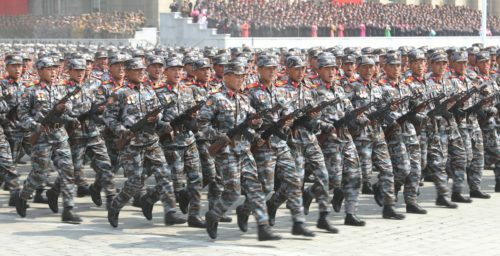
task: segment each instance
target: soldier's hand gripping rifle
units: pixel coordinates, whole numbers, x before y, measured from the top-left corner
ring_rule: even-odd
[[[254,120],[257,120],[270,113],[275,112],[282,108],[282,104],[278,104],[271,108],[265,110],[259,113],[255,113],[250,115],[241,123],[235,127],[229,130],[226,134],[227,138],[232,141],[237,135],[248,135],[249,131],[248,130]],[[208,151],[211,156],[217,155],[223,147],[225,147],[228,143],[228,141],[223,139],[219,139],[209,146]]]
[[[51,123],[62,123],[63,121],[60,117],[63,113],[58,110],[57,106],[66,104],[66,103],[71,97],[75,95],[81,91],[81,87],[74,87],[76,88],[72,91],[68,93],[53,106],[51,110],[44,116],[40,122],[41,126],[40,127],[37,131],[33,132],[30,139],[31,145],[35,145],[39,137],[41,132],[47,128],[45,127]]]
[[[122,150],[125,146],[129,144],[132,138],[137,135],[137,133],[143,130],[149,124],[148,119],[156,116],[161,113],[164,109],[168,108],[174,104],[174,102],[169,103],[171,104],[162,105],[146,113],[147,114],[135,123],[129,128],[129,132],[121,134],[120,138],[117,140],[116,144],[118,151]]]
[[[322,111],[326,107],[334,105],[340,102],[340,98],[336,98],[336,99],[329,101],[323,101],[316,105],[307,105],[300,111],[304,114],[299,117],[295,119],[291,127],[292,131],[302,126],[303,127],[309,130],[313,130],[312,129],[309,124],[311,120],[310,118],[310,114]]]
[[[79,121],[75,124],[72,124],[68,125],[67,129],[68,135],[71,135],[74,131],[77,125],[81,125],[83,130],[83,128],[86,120],[88,120],[92,118],[96,118],[99,113],[99,109],[107,104],[107,100],[103,100],[103,101],[93,104],[90,110],[82,114],[75,118]]]

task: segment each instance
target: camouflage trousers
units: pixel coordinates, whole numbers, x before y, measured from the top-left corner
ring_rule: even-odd
[[[372,140],[359,140],[355,138],[354,140],[361,164],[362,180],[364,182],[370,181],[372,170],[374,167],[379,172],[378,177],[378,184],[383,194],[384,200],[384,205],[395,205],[394,188],[394,178],[393,169],[390,156],[388,151],[388,147],[383,134],[380,132],[374,136]]]
[[[216,201],[218,201],[221,196],[224,187],[222,183],[222,174],[215,166],[215,161],[213,157],[209,155],[208,150],[211,142],[202,140],[204,141],[197,140],[196,143],[200,157],[201,169],[203,181],[207,181],[208,189],[207,197],[209,204],[209,209],[212,209]]]
[[[220,154],[215,157],[215,164],[216,168],[222,175],[222,181],[224,189],[220,198],[215,202],[211,211],[219,218],[237,201],[240,196],[242,187],[248,200],[251,204],[251,209],[258,225],[268,224],[269,218],[267,212],[267,207],[265,201],[265,194],[263,193],[261,184],[258,179],[257,168],[254,158],[250,152],[244,152],[240,154],[229,153],[231,154],[224,153]]]
[[[5,181],[5,188],[9,190],[11,194],[20,189],[18,178],[19,176],[14,164],[11,152],[11,148],[4,133],[0,131],[0,184]]]
[[[117,148],[116,143],[118,138],[105,128],[102,134],[103,139],[104,137],[106,149],[109,156],[112,168],[112,172],[115,174],[118,172],[121,167],[120,163],[119,154],[120,153]]]
[[[195,143],[193,143],[186,147],[174,147],[164,146],[163,148],[167,162],[172,169],[172,178],[175,192],[177,193],[185,187],[190,199],[189,208],[189,216],[198,216],[201,208],[201,193],[202,185],[201,187],[200,159],[197,147]],[[183,184],[184,174],[186,177],[187,184]]]
[[[484,144],[485,156],[485,163],[487,166],[494,165],[494,171],[495,177],[497,182],[500,182],[500,138],[495,128],[491,128],[489,129],[483,129],[482,132]]]
[[[277,183],[276,190],[270,200],[273,205],[278,206],[287,201],[287,207],[291,212],[292,218],[294,222],[305,222],[305,218],[302,197],[302,178],[295,167],[295,163],[289,148],[287,147],[271,148],[266,144],[257,149],[253,154],[256,162],[257,168],[258,178],[263,190],[266,195],[272,192]],[[246,198],[243,209],[247,212],[248,216],[251,211],[251,202]],[[275,182],[275,176],[277,180]]]
[[[466,151],[464,146],[464,142],[457,127],[453,125],[449,129],[444,135],[441,139],[443,144],[448,144],[444,147],[447,148],[446,169],[448,176],[452,178],[453,180],[452,192],[460,193],[463,188],[465,180],[466,164]]]
[[[326,165],[329,176],[329,185],[330,189],[334,189],[338,188],[343,191],[345,200],[345,210],[346,214],[355,214],[357,210],[358,200],[361,183],[361,170],[359,156],[353,141],[349,139],[350,140],[338,141],[329,141],[323,144],[322,147]]]
[[[23,152],[24,153],[28,155],[31,155],[30,133],[29,133],[22,131],[13,131],[8,133],[7,134],[7,139],[9,143],[11,148],[12,158],[15,162],[23,156]]]
[[[466,156],[466,168],[467,180],[470,190],[480,190],[482,175],[484,168],[484,149],[483,138],[482,133],[478,125],[473,128],[459,128],[465,150]],[[455,184],[455,178],[454,181]]]
[[[313,185],[307,189],[305,189],[303,193],[309,193],[315,197],[318,203],[320,212],[330,212],[331,210],[329,199],[329,177],[322,151],[317,141],[316,140],[311,143],[305,144],[291,143],[289,144],[292,155],[295,161],[295,166],[301,178],[301,183],[304,184],[305,172],[306,167],[315,175],[315,181]]]
[[[67,140],[56,142],[51,142],[47,141],[47,135],[42,135],[35,146],[33,144],[31,157],[32,169],[28,176],[21,193],[21,198],[27,200],[32,194],[34,190],[42,186],[46,182],[51,160],[59,175],[59,184],[62,195],[64,207],[74,207],[74,202],[73,198],[75,194],[74,171],[70,147]]]
[[[100,136],[95,136],[90,138],[70,138],[69,142],[71,149],[72,156],[74,167],[75,179],[75,183],[79,185],[87,183],[83,172],[83,166],[84,158],[86,154],[91,158],[91,167],[96,173],[94,185],[98,190],[104,189],[106,196],[114,196],[116,192],[114,178],[109,156],[103,140]]]
[[[417,194],[419,187],[421,172],[421,151],[418,137],[416,135],[404,134],[399,132],[394,134],[387,139],[388,148],[393,168],[394,176],[395,189],[399,190],[401,186],[404,186],[403,194],[406,204],[417,204]]]
[[[114,199],[111,206],[119,210],[135,195],[140,192],[145,182],[146,177],[154,175],[157,184],[150,190],[151,196],[159,198],[163,204],[165,213],[176,211],[176,203],[173,186],[171,179],[171,173],[170,168],[167,163],[163,152],[158,142],[152,144],[140,146],[128,145],[121,151],[120,160],[122,161],[121,165],[127,178],[121,191]]]
[[[418,135],[420,147],[421,164],[420,165],[421,172],[422,172],[427,169],[427,164],[428,136],[428,132],[426,131],[421,131],[419,135]]]

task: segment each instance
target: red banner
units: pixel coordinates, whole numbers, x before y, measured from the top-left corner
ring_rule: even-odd
[[[337,5],[352,4],[362,4],[363,2],[363,0],[332,0],[332,3]]]
[[[28,15],[29,13],[29,0],[0,0],[0,16],[11,16]]]

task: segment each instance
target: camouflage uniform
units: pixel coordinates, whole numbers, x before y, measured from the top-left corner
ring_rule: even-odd
[[[466,165],[467,181],[471,190],[480,190],[480,185],[482,177],[482,172],[484,168],[484,149],[482,133],[477,120],[477,116],[474,114],[464,118],[457,124],[465,151],[465,156],[464,160],[456,160],[461,162],[460,163],[465,161]],[[471,90],[473,87],[478,86],[476,82],[472,80],[467,76],[460,76],[456,74],[452,74],[451,78],[452,90],[457,93]],[[456,172],[453,166],[449,166],[453,181],[453,193],[460,193],[463,188],[465,180],[465,172],[463,173]],[[468,101],[464,103],[464,109],[479,101],[478,96],[474,95]]]
[[[172,177],[175,193],[179,193],[182,189],[186,190],[190,199],[189,216],[198,216],[201,206],[201,170],[199,154],[195,142],[195,138],[192,131],[193,127],[182,125],[182,127],[173,127],[177,130],[171,135],[166,137],[161,142],[165,155],[167,161],[172,168]],[[182,85],[160,84],[154,88],[157,96],[163,105],[170,104],[174,102],[173,106],[164,110],[162,121],[169,122],[184,112],[196,103],[193,97],[193,93],[191,89]],[[187,185],[183,184],[183,177],[184,173],[186,177]]]
[[[275,190],[275,192],[269,202],[276,207],[287,201],[287,208],[291,211],[293,222],[305,222],[304,210],[302,203],[302,185],[300,173],[295,167],[295,163],[289,147],[284,139],[274,135],[272,135],[264,145],[255,148],[253,152],[257,166],[258,177],[263,189],[264,193],[268,194]],[[284,90],[276,90],[276,85],[272,85],[269,89],[259,82],[249,85],[247,94],[250,100],[250,104],[258,113],[272,108],[278,104],[284,104],[284,100],[285,95],[278,94]],[[271,113],[263,118],[263,123],[260,131],[264,131],[278,121],[280,117],[279,113]],[[246,215],[250,215],[251,205],[247,198],[244,205]],[[275,181],[276,176],[279,180]]]
[[[0,182],[5,182],[4,188],[10,191],[11,195],[12,195],[19,190],[18,173],[14,165],[11,151],[11,147],[4,132],[4,128],[0,125]],[[0,89],[0,114],[2,119],[6,119],[5,115],[11,110],[10,102],[11,104],[13,98],[17,98],[16,94],[9,91],[10,87],[5,87],[5,80],[1,82]]]
[[[94,183],[94,189],[100,192],[102,187],[107,197],[111,197],[115,195],[114,173],[113,173],[108,153],[96,122],[99,118],[95,112],[94,114],[82,122],[78,121],[78,128],[70,127],[69,131],[73,131],[69,135],[69,139],[74,167],[75,175],[75,182],[80,185],[77,177],[80,177],[79,180],[86,183],[83,173],[83,164],[84,158],[86,151],[91,157],[91,166],[97,174]],[[77,118],[90,111],[94,104],[100,104],[96,100],[97,91],[95,87],[91,87],[87,84],[79,85],[72,81],[67,81],[66,85],[69,91],[73,90],[77,86],[81,86],[81,91],[71,99],[73,107],[69,113],[69,117]],[[69,123],[69,126],[74,125]]]
[[[361,168],[358,153],[352,138],[346,126],[336,128],[332,123],[343,118],[345,114],[353,109],[352,105],[345,93],[343,88],[337,85],[329,85],[321,81],[316,89],[319,101],[331,101],[337,98],[341,99],[341,102],[325,109],[322,113],[322,120],[321,122],[322,130],[329,133],[327,139],[320,145],[324,156],[329,175],[329,184],[330,189],[341,189],[345,199],[345,210],[346,214],[355,214],[357,210],[359,192],[361,187]]]
[[[256,163],[250,151],[250,140],[242,135],[234,139],[234,146],[227,145],[222,148],[215,157],[215,164],[217,169],[222,175],[224,189],[220,198],[215,203],[210,212],[214,214],[218,221],[232,204],[239,198],[242,186],[247,198],[252,205],[252,209],[258,225],[268,225],[268,218],[267,209],[261,183],[259,182]],[[246,96],[225,89],[221,92],[211,95],[205,105],[201,108],[198,119],[201,134],[206,138],[212,138],[218,134],[225,134],[229,130],[244,121],[247,117],[255,112]],[[253,129],[248,131],[255,135]]]
[[[144,185],[146,177],[154,175],[156,181],[156,185],[150,193],[162,201],[165,213],[176,212],[176,204],[173,187],[171,179],[171,172],[160,145],[159,145],[157,132],[163,132],[166,126],[164,122],[159,119],[155,124],[147,123],[143,130],[134,135],[130,142],[124,148],[120,153],[121,167],[124,169],[127,179],[123,188],[113,201],[110,207],[119,210],[135,195],[139,192]],[[145,116],[147,112],[157,108],[161,105],[153,89],[146,85],[142,84],[134,84],[129,82],[124,86],[113,93],[109,100],[104,116],[104,121],[106,125],[118,137],[130,130],[128,129]]]
[[[404,122],[401,126],[395,122],[400,117],[405,114],[410,110],[410,106],[415,104],[415,101],[410,102],[406,101],[399,105],[397,110],[390,113],[391,123],[387,122],[387,126],[395,125],[394,132],[386,138],[394,172],[395,190],[398,191],[404,184],[404,196],[406,204],[417,204],[417,194],[421,173],[421,154],[419,140],[414,127],[412,123],[408,121]],[[385,104],[393,100],[415,95],[411,89],[407,84],[400,81],[390,81],[386,78],[382,78],[379,83],[383,91]]]
[[[361,161],[362,181],[369,182],[373,167],[379,171],[378,180],[378,185],[384,195],[383,204],[390,206],[394,205],[394,178],[393,169],[385,137],[380,123],[369,124],[369,120],[362,114],[355,122],[351,122],[350,130],[354,140]],[[383,95],[382,89],[374,82],[363,80],[361,77],[344,89],[349,96],[354,108],[365,106],[371,102],[378,102],[382,99]],[[365,115],[376,109],[373,107],[365,113]]]
[[[63,206],[66,208],[71,208],[75,205],[73,200],[74,192],[74,171],[70,147],[68,143],[68,136],[63,124],[70,119],[67,115],[71,110],[72,104],[70,100],[66,104],[66,110],[57,120],[53,120],[47,125],[46,130],[39,133],[39,136],[32,148],[31,160],[32,164],[32,170],[28,176],[20,195],[20,199],[27,200],[33,192],[34,189],[40,187],[46,180],[50,165],[51,159],[59,174],[59,185],[63,198]],[[27,89],[23,96],[25,99],[19,106],[19,114],[23,128],[34,132],[41,128],[39,123],[48,113],[60,99],[64,97],[68,92],[65,87],[55,84],[50,85],[45,82],[39,82]]]

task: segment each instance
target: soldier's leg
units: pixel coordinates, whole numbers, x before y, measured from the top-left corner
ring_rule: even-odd
[[[276,171],[280,173],[280,177],[282,178],[282,182],[279,190],[285,193],[287,202],[286,206],[291,212],[292,218],[294,222],[305,222],[305,218],[303,205],[302,198],[302,189],[301,178],[295,166],[294,160],[289,148],[285,147],[279,149],[277,153],[276,166]]]
[[[186,188],[190,199],[189,204],[189,216],[199,216],[201,208],[201,198],[202,180],[199,153],[195,143],[193,143],[185,149],[183,156],[184,160],[184,171],[186,174],[187,180],[187,184]]]
[[[0,171],[3,175],[3,179],[5,183],[4,188],[10,191],[11,195],[17,192],[20,188],[18,179],[19,175],[15,167],[13,160],[11,151],[11,147],[4,134],[0,134]]]
[[[438,196],[447,197],[449,194],[449,190],[447,185],[447,181],[446,164],[448,156],[448,143],[446,131],[438,131],[429,133],[428,150],[428,167],[433,177],[434,182],[437,192]]]
[[[159,198],[163,205],[164,211],[165,214],[174,213],[177,211],[173,183],[171,177],[171,171],[170,167],[167,163],[163,152],[159,144],[157,143],[147,147],[145,151],[144,167],[147,173],[150,173],[154,175],[156,182],[156,184],[153,189],[153,195],[159,195]]]
[[[114,178],[114,174],[111,165],[109,156],[103,140],[99,135],[90,139],[88,143],[88,153],[91,158],[91,166],[96,173],[95,180],[93,184],[96,190],[99,191],[104,190],[106,197],[113,197],[116,193],[115,183]]]
[[[410,163],[410,172],[405,181],[404,195],[406,204],[417,204],[417,196],[421,174],[421,147],[417,135],[412,135],[410,136],[405,136],[404,139]]]
[[[84,156],[86,152],[88,143],[87,139],[70,139],[69,142],[71,148],[72,162],[73,160],[74,170],[74,175],[75,185],[79,187],[82,186],[88,186],[88,183],[83,171],[83,166]]]
[[[273,190],[274,186],[274,179],[276,164],[276,154],[275,150],[269,149],[265,144],[263,147],[259,147],[254,153],[254,157],[257,167],[258,179],[262,187],[262,189],[265,195],[269,194]],[[241,214],[250,215],[252,208],[252,204],[249,197],[246,197],[244,203],[240,208],[239,211]]]
[[[384,138],[378,137],[373,143],[373,148],[372,159],[374,167],[379,171],[378,180],[379,178],[379,187],[383,195],[383,204],[387,206],[392,206],[395,204],[394,189],[394,179],[393,168],[388,150],[387,144]]]
[[[224,187],[221,197],[215,202],[213,207],[210,212],[212,212],[217,219],[218,220],[239,197],[241,192],[240,168],[238,168],[239,160],[234,154],[219,154],[215,159],[215,164],[218,171],[219,169],[222,176],[222,180]]]
[[[471,136],[472,156],[472,160],[470,165],[467,170],[467,179],[469,187],[471,191],[481,191],[481,185],[482,175],[484,168],[484,147],[483,138],[481,130],[477,126],[472,132]]]
[[[43,185],[47,178],[47,172],[49,171],[52,153],[52,145],[48,143],[44,142],[40,142],[32,147],[31,161],[32,165],[32,169],[27,178],[22,189],[20,194],[20,198],[27,201],[35,189]]]
[[[355,214],[357,210],[358,201],[359,193],[361,186],[361,170],[359,158],[355,145],[352,141],[348,141],[343,147],[342,152],[342,189],[344,193],[345,203],[345,214]]]
[[[309,164],[314,172],[316,177],[315,182],[310,188],[310,192],[314,194],[319,205],[319,212],[330,212],[331,210],[329,202],[329,193],[328,195],[329,187],[329,181],[328,172],[325,163],[323,154],[320,147],[316,141],[314,143],[307,145],[304,151],[305,162]]]
[[[72,160],[70,147],[67,141],[64,141],[53,145],[53,163],[59,174],[60,180],[60,187],[63,199],[63,208],[74,208],[74,202],[73,198],[75,193],[74,169]]]
[[[427,166],[427,161],[428,143],[428,135],[427,131],[422,131],[418,136],[419,140],[420,150],[421,159],[421,163],[420,167],[421,171],[426,170]]]
[[[123,187],[114,199],[111,205],[113,208],[119,211],[134,195],[140,191],[143,186],[143,168],[145,149],[141,147],[136,147],[128,145],[122,150],[120,158],[122,162],[121,164],[127,177]]]
[[[172,179],[175,193],[177,194],[185,187],[184,178],[184,149],[180,148],[172,148],[164,148],[165,157],[169,166],[171,167],[172,175]]]
[[[406,146],[404,143],[402,134],[396,134],[388,140],[387,145],[392,165],[393,166],[395,194],[397,197],[397,194],[400,190],[403,185],[405,185],[407,178],[410,173],[410,161],[407,150]]]
[[[255,217],[256,221],[259,226],[264,225],[268,225],[268,221],[269,219],[267,211],[267,207],[265,201],[265,195],[262,190],[262,185],[258,178],[257,167],[253,158],[250,152],[237,156],[237,166],[240,166],[242,185],[244,189],[246,196],[251,204],[251,207]]]
[[[361,165],[362,177],[362,182],[370,182],[371,175],[373,166],[372,163],[373,142],[372,141],[360,140],[354,140],[355,145],[359,155]]]
[[[209,209],[212,209],[215,203],[220,197],[224,188],[222,178],[222,174],[215,166],[215,162],[214,158],[209,155],[208,150],[209,143],[205,141],[197,141],[196,143],[200,157],[201,170],[202,174],[203,180],[204,181],[208,182],[208,190],[207,197],[209,204]]]
[[[483,130],[483,136],[485,155],[485,162],[487,166],[494,165],[493,170],[495,175],[496,183],[500,185],[500,138],[497,133],[495,129],[489,129],[487,130]],[[500,186],[496,184],[495,191],[500,193],[500,191],[497,191],[497,187],[500,188]]]
[[[116,174],[120,168],[121,167],[119,159],[119,153],[116,147],[116,140],[113,135],[110,134],[112,133],[105,133],[106,135],[104,138],[107,150],[111,163],[112,169],[114,174]]]
[[[450,165],[449,164],[450,169],[449,170],[452,176],[453,180],[452,192],[460,194],[463,189],[465,181],[465,177],[466,165],[472,161],[472,145],[465,146],[470,143],[469,133],[464,132],[465,138],[462,138],[458,130],[451,128],[448,138],[448,150]],[[464,146],[464,142],[466,143]]]

